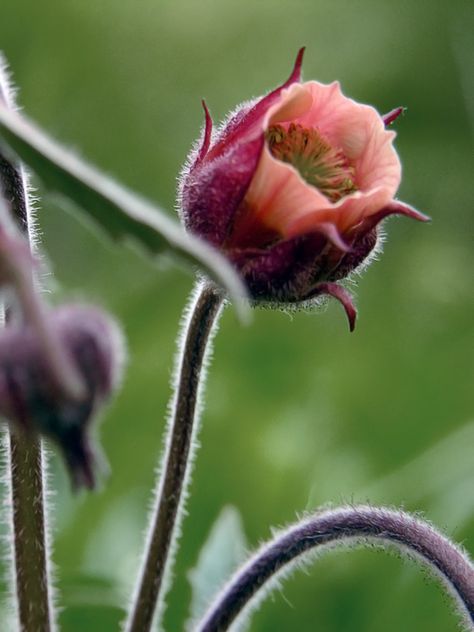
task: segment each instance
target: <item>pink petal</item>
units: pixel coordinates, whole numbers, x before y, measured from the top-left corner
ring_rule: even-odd
[[[308,128],[317,128],[320,132],[333,146],[341,149],[348,158],[354,162],[358,190],[368,191],[377,187],[387,188],[387,201],[395,195],[401,179],[401,166],[396,152],[393,146],[394,132],[385,131],[382,119],[375,109],[370,106],[357,103],[343,95],[338,82],[327,85],[312,81],[302,84],[301,88],[310,92],[312,96],[312,105],[306,112],[294,118],[294,122]],[[287,96],[283,92],[282,99]]]
[[[263,223],[288,238],[316,230],[322,222],[336,225],[339,235],[390,203],[396,193],[401,177],[401,164],[393,146],[394,132],[385,130],[382,119],[374,108],[357,103],[343,95],[337,81],[327,86],[316,82],[307,83],[294,85],[282,92],[280,100],[268,110],[263,122],[265,127],[275,123],[284,123],[290,120],[305,127],[316,128],[335,147],[341,149],[353,163],[358,191],[334,203],[302,179],[296,169],[273,158],[266,147],[248,193],[248,200]]]
[[[313,100],[311,93],[305,85],[295,84],[287,89],[278,103],[270,109],[265,118],[263,124],[264,130],[270,125],[296,120],[310,110]]]
[[[367,130],[366,143],[363,151],[355,162],[356,182],[361,191],[368,191],[379,187],[385,191],[387,202],[394,197],[399,186],[401,178],[401,164],[398,156],[393,146],[394,132],[385,131],[380,120]]]
[[[276,231],[285,237],[291,237],[301,233],[302,231],[290,229],[293,223],[317,209],[326,209],[331,205],[326,197],[315,188],[305,182],[295,168],[272,157],[267,147],[264,147],[258,166],[245,198],[252,210],[256,219],[267,227]],[[326,221],[325,216],[321,221]]]

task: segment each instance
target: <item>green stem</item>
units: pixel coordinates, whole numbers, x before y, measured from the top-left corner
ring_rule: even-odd
[[[200,284],[190,309],[186,312],[189,316],[184,326],[184,335],[179,338],[180,353],[178,371],[170,418],[160,476],[157,482],[156,501],[152,514],[139,585],[131,607],[126,627],[127,632],[148,632],[152,626],[157,604],[162,604],[169,582],[169,576],[173,559],[174,546],[182,516],[183,499],[190,472],[190,464],[193,460],[193,450],[196,446],[195,440],[199,392],[202,385],[202,376],[206,353],[222,303],[222,297],[213,285]]]

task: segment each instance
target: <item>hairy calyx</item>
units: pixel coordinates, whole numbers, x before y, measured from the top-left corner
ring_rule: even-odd
[[[354,180],[354,168],[340,149],[332,147],[316,128],[306,128],[298,124],[291,123],[287,128],[281,125],[271,125],[266,133],[266,140],[270,151],[273,157],[295,167],[305,181],[316,188],[332,202],[336,202],[347,195],[357,190]]]

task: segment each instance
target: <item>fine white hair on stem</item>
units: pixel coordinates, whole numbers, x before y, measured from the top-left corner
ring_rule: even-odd
[[[9,108],[16,108],[16,103],[15,105],[17,91],[13,84],[10,71],[7,62],[1,50],[0,52],[0,93],[1,97]]]
[[[1,506],[3,510],[0,514],[0,522],[2,525],[4,533],[0,558],[4,566],[3,577],[8,591],[4,598],[0,604],[0,611],[4,621],[11,622],[11,627],[14,627],[14,621],[17,620],[16,605],[16,580],[14,571],[13,530],[13,519],[11,503],[11,481],[9,473],[10,469],[10,458],[8,430],[5,424],[0,422],[0,474],[1,496]]]
[[[51,473],[50,466],[52,458],[52,453],[50,447],[42,437],[40,443],[40,449],[41,467],[43,486],[43,508],[44,530],[45,557],[47,584],[47,589],[50,618],[50,632],[58,632],[57,616],[59,612],[58,607],[59,598],[56,586],[57,568],[52,559],[52,555],[54,524],[54,499],[56,495],[56,491],[51,484]]]
[[[10,474],[11,464],[10,436],[6,424],[0,422],[0,468],[1,506],[6,510],[1,513],[0,522],[4,527],[5,531],[4,544],[1,554],[1,559],[4,564],[4,575],[7,592],[6,597],[0,605],[0,610],[6,619],[2,619],[5,629],[9,628],[5,621],[11,621],[11,627],[17,629],[14,620],[18,621],[17,582],[15,570],[14,547],[14,529],[12,499],[12,482]],[[51,536],[53,528],[52,521],[52,499],[55,493],[49,485],[50,479],[49,463],[50,459],[49,448],[42,441],[41,460],[41,468],[44,487],[44,503],[45,539],[47,574],[49,581],[49,611],[53,612],[56,607],[56,591],[54,586],[55,566],[51,559]],[[56,629],[56,622],[54,618],[50,623],[52,632]]]
[[[38,237],[36,227],[36,214],[38,199],[35,194],[35,189],[31,186],[29,173],[22,163],[18,167],[19,182],[22,189],[19,193],[22,197],[23,201],[25,216],[21,218],[15,218],[21,222],[24,231],[29,241],[32,252],[36,255],[38,243]],[[14,85],[8,65],[2,51],[0,51],[0,99],[4,100],[7,107],[16,111],[20,110],[16,102],[17,90]]]
[[[48,500],[50,495],[48,491],[47,457],[41,440],[28,438],[11,431],[4,436],[4,449],[7,454],[4,478],[6,482],[9,532],[8,537],[10,548],[11,590],[15,597],[13,601],[20,627],[24,632],[53,631],[56,627],[56,616],[53,601],[50,529]],[[23,234],[29,241],[30,249],[35,250],[35,235],[33,218],[34,200],[31,193],[28,176],[22,165],[15,164],[0,153],[0,195],[7,191],[13,218]],[[17,109],[15,98],[16,92],[13,87],[5,58],[0,54],[0,97],[11,109]],[[7,312],[4,319],[8,323],[11,317],[11,312]]]
[[[218,319],[224,301],[218,289],[206,281],[198,281],[184,312],[177,344],[178,352],[175,359],[175,368],[172,383],[173,395],[170,404],[163,449],[149,521],[149,525],[139,579],[124,627],[128,632],[145,632],[151,628],[155,620],[159,625],[165,605],[164,599],[171,583],[171,574],[182,523],[192,468],[198,444],[197,438],[206,370],[210,357],[212,339],[216,332]]]
[[[222,632],[229,629],[237,630],[278,584],[293,571],[312,562],[317,555],[329,548],[352,545],[376,545],[388,549],[395,548],[421,563],[433,576],[438,577],[456,604],[466,632],[474,631],[474,566],[467,553],[427,522],[402,511],[363,505],[359,506],[349,506],[318,512],[276,534],[272,540],[261,547],[235,574],[217,596],[200,622],[194,622],[190,629],[194,632]]]
[[[165,604],[164,600],[170,588],[172,580],[172,568],[177,551],[177,544],[182,532],[182,522],[186,514],[186,504],[190,494],[189,489],[193,469],[197,452],[200,446],[198,437],[200,426],[201,415],[204,408],[204,393],[208,370],[212,359],[214,338],[218,331],[219,313],[222,308],[222,304],[219,311],[215,317],[206,342],[206,347],[199,375],[199,382],[197,386],[197,398],[193,424],[193,428],[181,499],[174,527],[174,532],[165,568],[161,593],[157,604],[155,616],[159,623]],[[164,458],[169,446],[172,421],[176,410],[180,372],[183,352],[186,341],[186,336],[199,298],[205,282],[197,282],[192,292],[180,322],[180,331],[178,335],[171,384],[173,395],[168,405],[167,428],[164,444],[162,460],[157,470],[157,476],[160,477],[164,467]]]

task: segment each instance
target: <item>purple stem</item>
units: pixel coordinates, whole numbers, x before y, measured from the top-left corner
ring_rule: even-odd
[[[266,583],[280,575],[287,568],[305,554],[331,544],[344,544],[351,541],[366,543],[378,542],[387,545],[394,545],[421,561],[437,575],[456,601],[468,630],[473,630],[474,616],[474,567],[467,554],[427,523],[404,512],[367,506],[349,506],[319,513],[290,527],[261,548],[234,576],[216,598],[199,624],[191,629],[195,632],[224,632],[250,602],[259,603],[258,596],[265,596]]]
[[[206,353],[223,301],[222,295],[212,284],[200,283],[194,297],[192,306],[187,311],[187,321],[179,341],[180,352],[178,369],[161,471],[157,482],[155,506],[152,510],[148,539],[146,544],[143,564],[136,594],[131,606],[125,628],[126,632],[147,632],[151,629],[157,608],[162,604],[168,587],[176,540],[183,514],[182,507],[193,458],[193,449],[197,447],[195,439],[199,404],[199,396],[202,385]]]
[[[10,473],[11,514],[13,538],[15,591],[19,622],[19,628],[24,632],[48,632],[54,628],[54,614],[51,597],[45,512],[44,456],[40,439],[33,439],[13,430],[9,430],[10,435],[8,444]],[[12,163],[0,153],[0,194],[4,194],[19,229],[29,240],[29,201],[26,177],[21,166]],[[14,107],[13,100],[5,69],[6,65],[0,56],[0,98],[9,106]],[[7,310],[6,323],[11,319]]]

